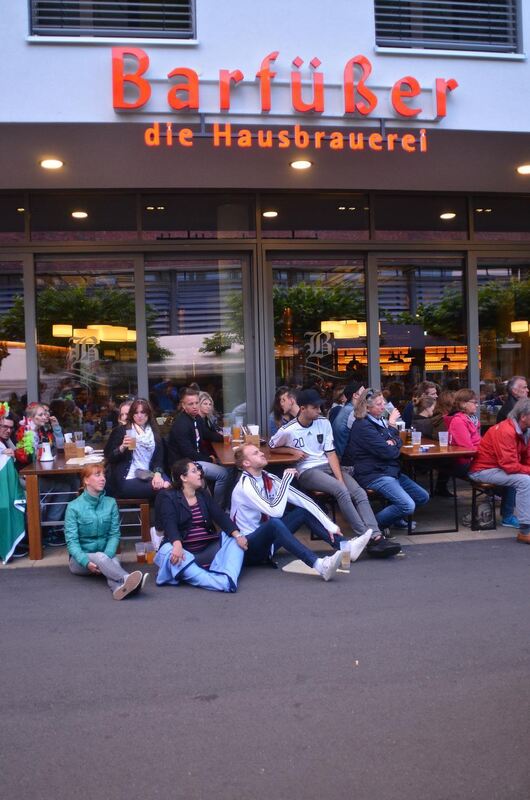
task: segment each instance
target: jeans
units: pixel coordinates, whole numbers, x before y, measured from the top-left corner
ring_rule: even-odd
[[[287,513],[283,519],[270,519],[246,536],[248,544],[248,548],[245,554],[245,564],[259,564],[264,562],[278,549],[282,547],[312,568],[318,557],[294,537],[291,528],[296,529],[306,522],[305,515],[309,513],[302,509],[296,509],[296,511]]]
[[[397,478],[386,476],[378,478],[370,484],[369,488],[376,491],[391,502],[376,515],[380,527],[389,527],[393,524],[407,517],[414,512],[416,506],[424,505],[429,499],[429,493],[407,476],[402,474]]]
[[[156,580],[157,585],[178,585],[182,580],[198,587],[213,591],[232,592],[237,591],[237,584],[243,561],[244,552],[239,546],[234,538],[222,533],[221,538],[221,546],[208,569],[199,566],[193,554],[185,549],[183,561],[177,565],[171,564],[170,557],[172,550],[171,544],[167,543],[162,546],[155,557],[155,562],[159,569]]]
[[[315,490],[325,492],[335,498],[342,514],[356,536],[363,535],[369,527],[377,534],[379,530],[378,522],[371,507],[365,492],[349,473],[347,468],[342,469],[344,484],[335,478],[329,466],[311,468],[302,472],[299,477],[300,487],[305,491]]]
[[[491,468],[471,473],[469,478],[509,488],[516,492],[515,503],[516,507],[515,511],[520,524],[520,528],[523,533],[530,533],[530,475],[526,475],[521,473],[509,474],[499,468]],[[507,516],[506,511],[501,504],[501,516]],[[506,495],[503,500],[506,502]]]
[[[117,557],[110,558],[102,552],[97,552],[93,553],[88,553],[89,560],[97,565],[100,571],[106,578],[110,590],[113,591],[121,586],[129,574],[122,567]],[[70,556],[69,563],[69,569],[73,574],[86,576],[94,574],[88,568],[81,565]]]
[[[213,463],[209,461],[198,461],[201,467],[207,480],[212,480],[214,484],[213,498],[221,508],[226,508],[226,503],[225,496],[228,479],[228,471],[222,466]]]

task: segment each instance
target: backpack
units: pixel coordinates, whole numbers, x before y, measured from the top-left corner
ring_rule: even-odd
[[[494,520],[491,506],[489,502],[482,502],[478,504],[477,511],[477,521],[479,530],[492,529],[494,528]],[[472,521],[472,515],[471,512],[462,517],[462,524],[467,527],[471,527]]]

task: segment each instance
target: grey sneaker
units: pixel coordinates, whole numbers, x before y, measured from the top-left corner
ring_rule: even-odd
[[[114,600],[121,600],[127,597],[127,596],[140,589],[143,581],[143,576],[141,571],[137,570],[128,575],[121,586],[114,590],[113,594]]]
[[[323,558],[322,563],[322,570],[321,575],[324,581],[329,581],[336,573],[341,563],[342,555],[341,551],[339,549],[334,555]]]
[[[362,553],[370,540],[372,533],[372,529],[370,528],[362,535],[351,540],[350,541],[350,560],[352,563],[356,561]]]

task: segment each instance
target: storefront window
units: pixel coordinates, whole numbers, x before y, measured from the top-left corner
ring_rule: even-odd
[[[325,391],[330,403],[337,392],[351,379],[367,380],[367,343],[364,264],[363,259],[342,254],[310,255],[283,254],[269,255],[273,276],[274,339],[276,385],[299,387],[317,384]]]
[[[199,195],[189,194],[185,195],[157,193],[141,195],[142,221],[142,239],[152,241],[190,240],[235,238],[243,239],[256,237],[254,199],[243,195]]]
[[[115,408],[121,401],[137,395],[136,333],[133,267],[131,261],[107,259],[42,260],[36,263],[36,306],[39,379],[39,399],[47,403],[66,431],[83,430],[88,441],[100,441],[117,418]],[[157,339],[153,337],[149,342],[150,351],[156,358],[158,353]]]
[[[515,375],[529,376],[530,362],[530,259],[481,258],[478,262],[478,295],[481,360],[481,410],[484,424],[493,421],[496,414],[495,406],[502,404],[506,394],[505,382]]]
[[[396,406],[411,398],[414,385],[425,380],[435,382],[443,389],[465,388],[468,384],[468,356],[463,271],[463,264],[460,258],[400,258],[380,259],[378,267],[378,283],[380,334],[381,386],[386,389]]]
[[[46,242],[77,241],[94,241],[117,242],[137,239],[136,206],[136,199],[134,195],[127,195],[107,193],[89,193],[80,195],[64,194],[57,195],[35,194],[31,196],[31,241]]]
[[[419,241],[460,241],[468,238],[467,204],[466,197],[435,195],[377,195],[375,202],[375,240],[400,242]]]
[[[4,195],[0,197],[0,243],[8,243],[19,242],[25,240],[25,222],[26,204],[23,195]]]
[[[224,415],[246,413],[243,289],[243,271],[249,268],[246,259],[240,256],[221,257],[213,255],[201,258],[179,257],[153,257],[146,260],[145,283],[146,304],[160,349],[158,355],[149,359],[148,370],[151,401],[167,422],[177,410],[179,390],[193,382],[213,397],[215,410]]]
[[[299,194],[262,195],[261,200],[262,217],[261,221],[263,238],[295,239],[297,238],[323,240],[356,241],[366,241],[369,237],[369,213],[368,196],[359,194],[336,194],[322,195],[307,193]]]
[[[16,261],[2,260],[0,264],[0,400],[8,401],[13,412],[18,415],[22,414],[27,402],[27,372],[26,361],[23,275],[22,264]]]
[[[530,241],[530,198],[523,196],[481,196],[473,197],[473,214],[475,234],[476,239],[482,241]]]

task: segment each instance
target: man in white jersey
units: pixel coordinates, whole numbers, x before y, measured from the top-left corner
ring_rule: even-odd
[[[339,549],[341,541],[345,540],[338,526],[308,497],[290,485],[296,474],[296,469],[286,469],[281,479],[274,475],[266,472],[267,460],[263,452],[255,445],[247,444],[242,446],[235,452],[235,462],[237,467],[242,470],[242,474],[232,493],[231,510],[231,517],[240,532],[251,542],[253,533],[266,521],[280,521],[293,534],[303,525],[307,526],[313,534],[329,544],[335,549]],[[372,531],[370,529],[361,536],[349,541],[350,561],[356,561],[370,540]],[[287,503],[297,507],[286,512]]]
[[[343,515],[355,536],[362,536],[368,528],[372,529],[372,535],[367,547],[368,554],[374,557],[387,557],[398,554],[401,549],[399,544],[387,541],[380,531],[376,519],[365,492],[350,474],[351,468],[341,468],[335,449],[331,425],[327,419],[321,415],[322,397],[315,389],[305,389],[298,394],[297,401],[300,409],[297,417],[282,427],[271,438],[268,445],[272,448],[283,447],[293,448],[301,452],[301,458],[297,468],[301,488],[305,491],[321,491],[335,498]]]

